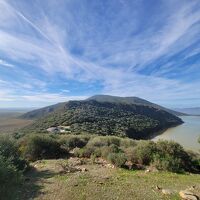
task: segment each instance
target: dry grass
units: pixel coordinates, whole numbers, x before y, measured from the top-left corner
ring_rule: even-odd
[[[130,200],[162,200],[160,199],[167,200],[180,199],[178,195],[178,191],[185,189],[193,185],[197,185],[195,191],[198,195],[200,191],[200,175],[179,174],[163,172],[151,173],[146,173],[143,171],[130,171],[116,168],[112,169],[104,166],[90,163],[79,166],[89,169],[85,172],[67,173],[66,174],[60,173],[59,162],[68,162],[65,160],[45,160],[38,163],[34,163],[35,169],[27,175],[29,178],[22,190],[23,195],[19,199],[53,200],[102,200],[100,199],[109,200],[123,199]],[[171,189],[175,191],[175,194],[171,195],[164,195],[155,189],[157,185],[166,189]]]
[[[0,133],[11,133],[18,130],[19,129],[32,123],[32,120],[28,120],[17,118],[23,113],[13,113],[15,112],[11,113],[12,112],[8,113],[0,113]]]

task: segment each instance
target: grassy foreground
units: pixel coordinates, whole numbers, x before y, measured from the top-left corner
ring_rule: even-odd
[[[99,199],[110,200],[122,199],[131,200],[145,200],[176,199],[180,199],[178,192],[194,185],[196,186],[194,191],[196,195],[200,195],[200,175],[194,174],[178,174],[166,172],[150,172],[146,173],[144,170],[138,171],[128,170],[117,168],[111,168],[105,165],[97,164],[91,164],[91,160],[78,167],[88,169],[84,172],[66,173],[63,174],[59,163],[68,162],[62,159],[57,160],[42,160],[31,164],[34,168],[25,176],[27,177],[17,199],[24,200],[30,199],[45,200],[73,200],[101,200]],[[156,189],[156,185],[165,189],[170,189],[174,191],[174,194],[170,195],[165,195]]]

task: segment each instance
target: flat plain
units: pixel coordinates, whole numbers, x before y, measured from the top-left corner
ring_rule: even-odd
[[[5,112],[7,111],[3,112],[1,110],[0,115],[0,134],[6,133],[5,134],[11,133],[18,130],[19,129],[25,126],[30,124],[31,122],[32,124],[32,120],[20,119],[19,116],[23,113],[21,112]]]

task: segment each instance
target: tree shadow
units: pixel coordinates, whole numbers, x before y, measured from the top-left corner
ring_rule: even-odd
[[[53,177],[56,175],[58,175],[58,173],[56,173],[50,170],[46,170],[38,171],[37,169],[33,168],[32,168],[27,172],[25,173],[25,177],[24,182],[22,185],[21,189],[19,193],[19,199],[22,200],[27,200],[31,199],[31,200],[45,193],[41,190],[44,188],[44,184],[47,183],[49,183],[48,179]]]

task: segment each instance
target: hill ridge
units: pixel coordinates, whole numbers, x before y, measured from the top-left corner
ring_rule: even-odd
[[[149,138],[161,131],[167,128],[181,124],[183,121],[176,116],[166,111],[156,108],[149,106],[133,104],[121,103],[106,102],[102,102],[91,99],[90,100],[76,101],[68,101],[70,102],[60,104],[59,107],[45,116],[38,119],[31,125],[26,127],[22,131],[27,133],[34,132],[40,133],[47,132],[47,129],[51,127],[64,126],[69,128],[68,133],[77,134],[87,133],[91,134],[106,135],[113,135],[132,138],[137,139],[144,139]]]
[[[138,97],[123,97],[107,95],[95,95],[83,100],[76,100],[79,101],[86,101],[95,100],[98,102],[102,102],[121,103],[132,104],[148,106],[156,108],[162,110],[164,110],[174,115],[178,116],[187,115],[187,114],[169,109],[159,105],[146,100]],[[56,111],[57,110],[62,110],[69,101],[67,102],[63,102],[48,106],[28,112],[22,115],[21,118],[30,119],[36,119],[47,116],[49,114]]]

